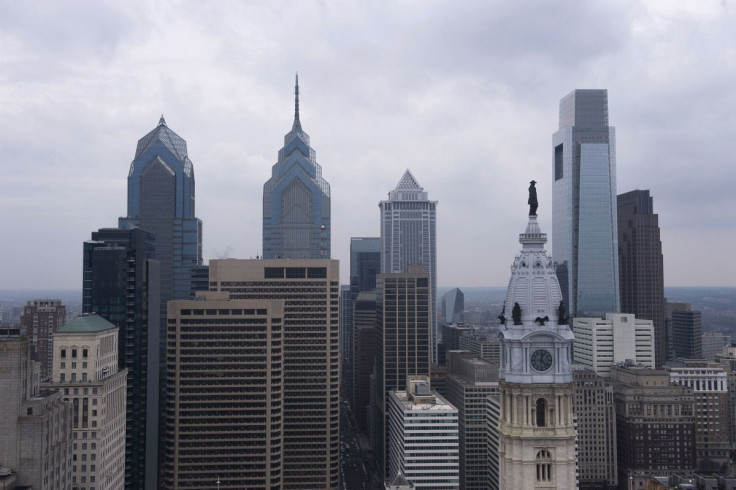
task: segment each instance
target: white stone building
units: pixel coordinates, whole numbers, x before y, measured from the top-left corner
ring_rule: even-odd
[[[425,376],[408,376],[406,391],[391,391],[389,395],[389,439],[390,443],[389,480],[400,473],[413,483],[416,489],[459,489],[459,455],[458,410],[437,393],[431,391],[429,377]]]
[[[123,490],[125,481],[125,430],[126,375],[128,370],[118,370],[118,327],[96,314],[84,314],[72,320],[56,332],[53,343],[53,377],[48,386],[61,390],[65,399],[73,404],[72,485],[75,490]]]
[[[501,361],[499,369],[501,416],[499,424],[499,489],[522,489],[553,488],[569,490],[577,488],[576,430],[573,418],[573,382],[571,370],[573,335],[567,323],[564,304],[552,259],[543,247],[547,239],[538,226],[536,215],[530,215],[525,232],[520,235],[521,251],[515,258],[507,292],[501,334]]]
[[[573,328],[575,336],[574,347],[574,358],[575,362],[594,370],[599,376],[610,377],[611,365],[628,360],[633,360],[636,364],[655,369],[655,350],[654,327],[652,320],[638,319],[632,314],[607,313],[605,318],[575,318]]]

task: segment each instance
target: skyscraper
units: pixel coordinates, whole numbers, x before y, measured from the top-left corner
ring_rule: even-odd
[[[339,485],[339,413],[339,265],[337,260],[281,260],[210,260],[210,291],[229,292],[231,300],[282,300],[284,304],[282,335],[283,374],[283,488],[299,490],[314,489],[337,489]]]
[[[521,252],[514,260],[506,297],[506,320],[502,316],[501,347],[501,362],[499,368],[501,415],[499,426],[499,486],[500,490],[543,488],[571,489],[577,487],[576,434],[573,418],[573,380],[571,371],[573,334],[559,310],[562,297],[551,259],[544,248],[547,238],[538,225],[536,215],[530,215],[525,232],[520,235]]]
[[[437,347],[436,290],[437,278],[436,213],[437,201],[430,201],[427,192],[421,187],[411,172],[407,169],[394,190],[389,192],[388,199],[379,203],[381,214],[381,272],[386,273],[397,273],[406,272],[411,265],[421,265],[428,275],[430,287],[430,310],[432,363],[437,363]]]
[[[350,284],[347,291],[341,296],[341,338],[343,366],[342,372],[346,398],[352,401],[355,397],[353,390],[355,383],[354,376],[355,376],[353,356],[354,352],[354,336],[357,328],[354,315],[354,302],[360,293],[375,291],[377,274],[380,273],[380,261],[381,251],[379,237],[351,237],[350,248]],[[356,407],[352,406],[355,412]]]
[[[193,488],[212,488],[216,481],[221,489],[244,488],[282,489],[283,441],[283,341],[284,301],[262,300],[230,300],[228,292],[197,292],[197,300],[169,302],[168,325],[167,414],[165,481],[166,489]]]
[[[195,215],[195,181],[193,165],[188,156],[186,141],[169,129],[162,115],[157,127],[139,140],[134,158],[128,176],[128,216],[118,220],[120,228],[139,227],[153,234],[155,238],[155,256],[161,265],[161,283],[162,319],[166,314],[165,305],[169,299],[187,299],[194,296],[194,274],[192,269],[202,265],[202,223]]]
[[[590,317],[619,312],[619,283],[615,155],[615,129],[608,125],[608,99],[606,90],[575,90],[560,100],[560,116],[559,129],[553,136],[553,250],[556,263],[556,270],[566,307],[573,317],[584,316]]]
[[[463,321],[464,301],[464,293],[458,288],[454,288],[443,295],[441,299],[441,305],[440,309],[442,322],[446,324],[454,324]]]
[[[656,367],[660,368],[665,363],[665,308],[662,247],[658,222],[658,215],[653,212],[653,201],[648,190],[635,190],[619,195],[617,199],[618,231],[618,251],[620,278],[620,290],[621,312],[635,314],[637,318],[652,320],[655,333],[654,337],[656,358]]]
[[[166,344],[166,337],[162,335],[160,315],[160,262],[154,259],[154,235],[139,228],[127,229],[111,228],[92,232],[92,239],[83,243],[83,313],[95,313],[118,327],[118,368],[127,370],[125,405],[126,430],[125,439],[125,482],[128,489],[158,489],[160,406],[165,379],[161,364],[166,358],[161,356],[161,350]]]
[[[330,259],[331,229],[330,186],[322,177],[322,168],[316,161],[315,151],[310,147],[310,138],[302,129],[299,117],[299,88],[297,74],[295,92],[295,112],[292,130],[284,136],[284,147],[278,152],[278,161],[272,168],[272,177],[264,184],[263,197],[263,258],[322,259]]]
[[[410,265],[407,272],[379,274],[377,281],[376,309],[377,313],[377,337],[374,385],[375,393],[373,397],[374,449],[379,470],[384,476],[388,476],[388,448],[389,444],[388,405],[388,393],[393,390],[401,391],[406,390],[407,377],[417,375],[430,376],[430,287],[429,278],[422,265]]]
[[[687,311],[673,311],[671,315],[672,319],[673,345],[676,358],[693,359],[702,359],[702,339],[701,312],[697,310],[691,310]]]
[[[53,334],[66,323],[66,308],[59,299],[36,299],[27,301],[21,317],[21,322],[31,343],[31,354],[33,360],[40,362],[42,381],[50,378],[52,374],[53,345]]]

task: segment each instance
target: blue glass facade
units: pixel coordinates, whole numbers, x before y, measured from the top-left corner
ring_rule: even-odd
[[[575,90],[560,101],[560,128],[553,136],[553,249],[557,273],[564,300],[572,316],[602,317],[607,312],[620,312],[619,300],[617,210],[615,157],[615,128],[608,126],[608,102],[606,90]]]
[[[316,161],[315,151],[311,148],[309,136],[302,130],[299,117],[298,77],[295,92],[295,115],[292,130],[285,136],[284,147],[279,151],[278,161],[272,168],[272,177],[264,184],[263,199],[263,259],[284,258],[294,258],[329,259],[331,251],[330,198],[330,186],[322,177],[322,168]]]

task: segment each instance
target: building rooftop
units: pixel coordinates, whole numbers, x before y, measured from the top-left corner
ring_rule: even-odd
[[[433,391],[431,396],[416,398],[413,401],[411,395],[405,391],[391,391],[391,395],[396,397],[397,400],[403,405],[405,410],[410,411],[452,412],[457,413],[457,409],[440,395]],[[419,403],[415,403],[415,400],[419,400]]]
[[[58,329],[57,333],[80,333],[99,332],[111,329],[117,329],[118,327],[98,315],[93,313],[94,314],[83,314],[75,318],[62,327]]]

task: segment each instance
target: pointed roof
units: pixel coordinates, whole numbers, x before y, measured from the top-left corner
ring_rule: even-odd
[[[405,172],[397,185],[395,189],[398,190],[423,190],[423,189],[408,168],[407,168]]]
[[[389,484],[389,488],[394,489],[409,489],[414,488],[414,485],[406,479],[400,469],[396,476],[391,480]]]
[[[138,143],[134,159],[136,159],[157,141],[161,141],[178,159],[183,160],[187,157],[187,146],[186,141],[170,129],[168,127],[162,113],[158,126],[138,141]]]
[[[89,313],[80,315],[73,319],[65,325],[57,330],[57,333],[84,333],[97,332],[119,328],[102,317],[94,313],[90,314]]]
[[[294,121],[293,125],[292,130],[297,130],[301,131],[302,130],[299,117],[299,90],[298,75],[297,71],[295,82],[295,110]]]

